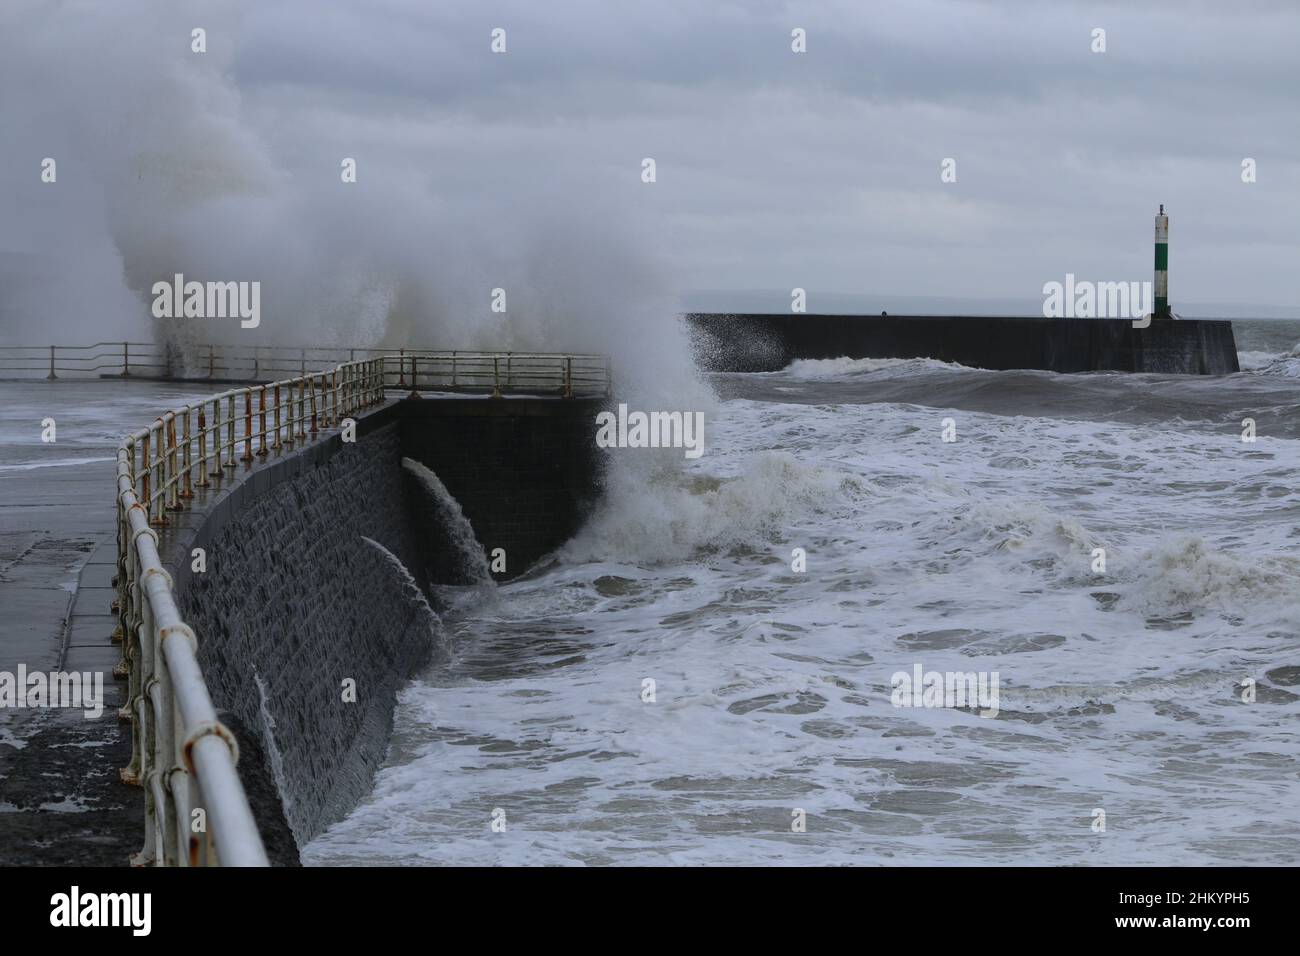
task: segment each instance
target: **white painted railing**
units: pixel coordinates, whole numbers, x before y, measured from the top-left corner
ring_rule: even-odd
[[[132,861],[139,865],[268,865],[267,856],[236,769],[238,746],[232,734],[219,722],[197,661],[197,639],[176,608],[171,579],[160,560],[156,527],[168,524],[167,513],[182,510],[184,500],[235,468],[240,438],[244,446],[240,461],[253,461],[253,439],[259,440],[258,456],[305,441],[384,397],[383,358],[343,364],[331,370],[267,385],[234,389],[163,415],[150,427],[125,438],[117,453],[118,563],[116,580],[123,658],[116,673],[128,678],[128,700],[122,714],[133,723],[133,751],[130,765],[122,771],[123,780],[145,788],[145,833],[143,850]],[[257,429],[253,428],[253,394],[258,398]],[[242,404],[243,429],[235,427]]]
[[[267,856],[236,769],[237,741],[219,721],[197,661],[197,638],[178,613],[170,577],[160,561],[158,532],[202,490],[234,480],[237,470],[333,431],[357,411],[384,402],[386,387],[409,391],[408,396],[445,391],[478,393],[489,396],[544,394],[561,398],[607,394],[611,384],[608,360],[600,356],[533,353],[495,353],[395,350],[392,354],[342,363],[330,369],[276,382],[234,388],[164,414],[150,426],[125,438],[117,451],[118,552],[115,607],[120,622],[113,638],[122,643],[123,657],[114,674],[128,679],[128,700],[120,715],[133,724],[133,753],[121,779],[143,787],[145,796],[145,845],[133,861],[139,865],[267,865]]]

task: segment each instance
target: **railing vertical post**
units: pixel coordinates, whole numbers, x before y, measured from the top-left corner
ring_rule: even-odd
[[[298,437],[304,441],[307,439],[307,397],[306,392],[309,385],[309,380],[304,377],[299,379],[298,406],[298,424],[299,426]]]
[[[291,448],[295,445],[295,440],[293,414],[293,380],[286,380],[285,385],[285,444]]]
[[[227,396],[227,415],[226,422],[227,432],[226,443],[228,454],[225,468],[236,469],[236,423],[237,415],[235,403],[235,397],[233,393]]]
[[[451,354],[451,387],[453,391],[457,388],[457,359],[456,352],[454,349]]]
[[[572,356],[566,357],[565,374],[565,378],[563,394],[565,398],[573,398],[572,373]]]
[[[331,428],[337,428],[340,421],[339,412],[338,371],[336,367],[331,373]]]
[[[185,406],[182,415],[182,434],[181,438],[182,446],[184,485],[179,497],[185,499],[192,499],[194,495],[192,488],[192,468],[190,423],[191,413],[190,406]]]
[[[256,380],[260,377],[260,348],[254,345],[254,358],[253,379]]]
[[[213,469],[210,473],[211,477],[218,478],[223,476],[222,434],[221,403],[220,398],[212,399],[213,416]]]
[[[265,457],[268,453],[267,443],[266,386],[261,384],[259,392],[259,448],[257,453],[259,457]]]
[[[206,439],[207,433],[206,424],[205,403],[201,401],[198,407],[197,439],[198,445],[198,465],[199,479],[196,487],[204,488],[209,487],[207,468]]]
[[[152,500],[146,501],[146,509],[151,518],[151,523],[160,526],[167,524],[164,509],[167,490],[166,459],[167,461],[162,419],[158,418],[150,428],[152,453],[149,468],[151,477],[150,484],[154,490],[150,499],[157,499],[158,506],[155,512]]]
[[[209,343],[208,350],[208,378],[213,379],[215,370],[214,363],[214,346]]]
[[[55,354],[56,346],[52,345],[49,348],[49,373],[47,376],[47,380],[55,380],[57,377],[55,373]]]
[[[318,433],[318,416],[317,401],[316,376],[311,376],[308,380],[310,391],[310,411],[311,423],[310,434],[315,437]]]
[[[399,349],[399,380],[397,384],[399,388],[405,387],[405,380],[404,349]],[[53,358],[51,358],[51,377],[53,377]],[[414,363],[415,359],[413,355],[413,380],[414,378]]]
[[[244,420],[244,452],[240,460],[246,462],[253,461],[252,444],[253,421],[252,394],[250,390],[245,390],[244,395],[245,399]]]
[[[499,363],[499,356],[493,356],[494,374],[494,383],[492,395],[493,399],[503,397],[500,388]]]
[[[183,510],[179,500],[179,483],[178,456],[176,434],[175,414],[170,412],[165,422],[167,446],[167,457],[165,471],[167,478],[164,500],[167,511],[178,511]]]
[[[129,342],[123,342],[123,377],[129,377]]]
[[[273,386],[273,401],[274,409],[273,413],[275,434],[274,442],[271,446],[273,450],[279,451],[282,447],[281,438],[281,403],[280,384],[276,382]]]
[[[152,433],[151,425],[142,438],[142,451],[141,464],[143,505],[147,516],[152,524],[151,485],[152,474],[150,457]]]
[[[407,398],[418,399],[421,397],[418,391],[418,374],[417,357],[412,355],[412,376],[411,391]]]

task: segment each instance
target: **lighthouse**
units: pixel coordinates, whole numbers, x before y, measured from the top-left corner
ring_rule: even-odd
[[[1155,222],[1154,279],[1154,319],[1159,320],[1172,319],[1168,303],[1168,218],[1161,203]]]

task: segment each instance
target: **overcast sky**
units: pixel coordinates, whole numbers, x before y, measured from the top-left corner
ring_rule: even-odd
[[[142,307],[149,284],[177,270],[199,278],[279,280],[264,296],[283,312],[290,302],[337,339],[364,322],[419,324],[426,314],[463,338],[472,332],[459,316],[484,313],[491,287],[507,287],[521,340],[544,338],[562,313],[608,310],[634,300],[650,309],[691,290],[808,289],[813,311],[817,292],[1041,299],[1041,285],[1070,273],[1099,280],[1150,279],[1152,216],[1163,201],[1171,218],[1171,301],[1270,304],[1300,312],[1300,55],[1300,3],[1256,2],[742,2],[572,0],[195,3],[4,0],[0,7],[0,277],[27,276],[23,302],[4,313],[11,326],[29,320],[33,275],[43,302],[114,325]],[[58,184],[38,181],[44,156],[58,158]],[[340,183],[341,158],[357,158],[358,183]],[[191,53],[190,29],[206,28],[208,53]],[[642,158],[657,161],[657,183],[641,182]],[[791,52],[793,28],[807,30],[807,53]],[[954,157],[958,181],[941,183],[940,163]],[[507,53],[490,51],[494,27],[506,30]],[[1243,158],[1257,161],[1257,183],[1242,183]],[[1093,53],[1093,28],[1105,29],[1106,52]]]

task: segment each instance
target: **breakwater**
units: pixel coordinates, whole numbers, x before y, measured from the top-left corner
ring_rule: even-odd
[[[989,370],[1041,369],[1067,373],[1109,371],[1215,375],[1240,371],[1231,322],[1216,320],[1153,321],[1147,328],[1135,328],[1131,320],[1018,317],[691,313],[686,315],[698,363],[709,371],[760,372],[780,370],[796,359],[861,358],[928,358]]]

